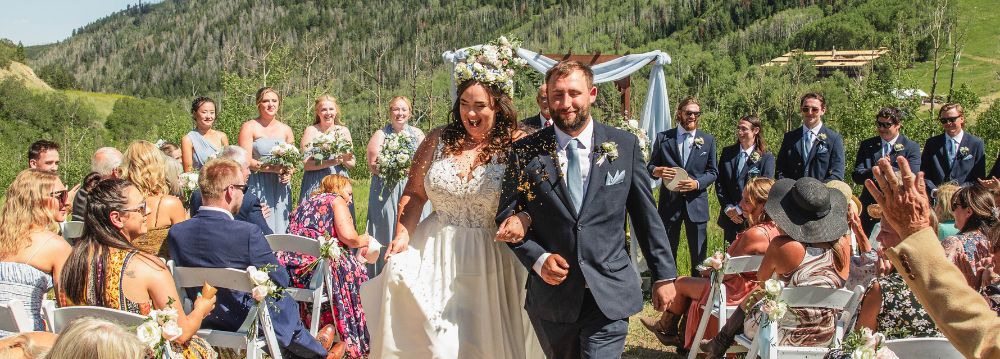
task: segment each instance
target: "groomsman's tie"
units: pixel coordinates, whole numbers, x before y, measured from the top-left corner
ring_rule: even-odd
[[[683,167],[686,165],[690,152],[691,145],[690,142],[691,134],[692,133],[688,132],[683,134],[683,139],[681,148],[682,148],[681,158],[682,162],[679,167]]]
[[[890,144],[889,142],[884,142],[883,149],[883,157],[887,157],[891,155],[891,151]]]
[[[955,140],[951,138],[947,138],[946,141],[946,149],[949,163],[951,163],[955,161],[956,157],[956,147]]]
[[[813,135],[812,131],[807,130],[804,137],[803,142],[804,158],[803,156],[804,166],[803,175],[808,177],[810,167],[809,156],[813,142]]]
[[[741,150],[739,153],[740,154],[738,162],[737,171],[736,175],[739,176],[742,174],[743,169],[744,169],[747,157],[746,152],[745,152]]]
[[[577,213],[581,210],[583,196],[582,185],[582,178],[580,163],[577,152],[579,140],[575,138],[571,139],[566,147],[567,167],[567,182],[569,195]]]

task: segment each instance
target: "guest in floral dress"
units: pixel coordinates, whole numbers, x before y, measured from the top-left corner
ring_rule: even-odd
[[[979,290],[986,284],[981,279],[987,275],[992,262],[991,243],[985,235],[985,231],[997,222],[994,199],[990,192],[983,186],[978,184],[962,188],[952,197],[952,209],[955,219],[955,225],[960,231],[957,235],[946,237],[942,243],[946,256],[961,269],[971,287]]]
[[[868,328],[873,331],[882,333],[889,339],[897,339],[915,337],[941,337],[942,333],[937,328],[930,316],[907,286],[900,274],[889,266],[891,272],[887,275],[880,277],[871,283],[862,300],[855,329]],[[882,255],[880,259],[883,263],[889,260]]]
[[[336,326],[339,336],[347,345],[347,357],[358,358],[367,356],[369,352],[369,334],[367,329],[365,315],[360,303],[359,292],[362,283],[368,280],[367,271],[359,257],[363,257],[367,251],[369,236],[356,233],[348,205],[352,200],[353,190],[349,179],[341,175],[331,174],[323,178],[318,189],[307,199],[303,200],[291,216],[289,233],[312,238],[324,237],[337,239],[343,255],[331,264],[333,296],[330,301],[335,306],[331,312],[329,303],[324,303],[321,311],[320,326],[332,323]],[[286,267],[291,277],[291,284],[298,288],[307,288],[311,280],[315,266],[310,265],[318,259],[309,255],[287,252],[276,252],[278,261]],[[303,322],[311,322],[312,303],[302,303],[300,309]],[[350,248],[360,248],[356,256]]]

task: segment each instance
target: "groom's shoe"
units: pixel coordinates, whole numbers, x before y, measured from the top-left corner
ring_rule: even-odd
[[[674,314],[666,310],[659,320],[655,320],[651,318],[640,318],[640,322],[645,326],[647,330],[651,331],[664,346],[674,346],[679,347],[683,345],[683,339],[680,335],[678,327],[682,315]]]

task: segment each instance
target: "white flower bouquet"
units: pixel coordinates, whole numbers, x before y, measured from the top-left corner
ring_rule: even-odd
[[[650,142],[644,130],[640,126],[638,121],[624,116],[620,115],[611,120],[609,125],[633,134],[637,137],[644,161],[648,161],[650,154]]]
[[[297,147],[287,143],[281,143],[272,148],[270,155],[263,157],[262,163],[266,165],[277,166],[289,169],[297,168],[302,165],[303,158],[301,153]]]
[[[184,194],[185,198],[189,198],[193,192],[199,188],[198,180],[199,180],[199,172],[186,172],[179,175],[179,183]]]
[[[319,134],[306,145],[305,158],[312,160],[318,165],[327,160],[333,160],[340,157],[345,154],[352,153],[353,147],[350,142],[336,136],[332,133]]]
[[[862,328],[862,329],[851,332],[844,341],[840,348],[831,349],[824,358],[835,359],[898,359],[898,356],[891,350],[884,346],[886,338],[882,333],[874,332],[868,328]]]
[[[788,309],[787,303],[780,299],[781,292],[783,291],[785,284],[779,280],[769,279],[764,284],[765,296],[762,300],[761,311],[769,316],[770,320],[775,321],[779,320],[787,313]]]
[[[415,150],[414,140],[411,136],[404,133],[394,133],[386,136],[385,140],[379,151],[376,159],[376,163],[379,175],[390,185],[394,185],[407,178]]]
[[[163,357],[172,358],[175,356],[171,349],[170,342],[175,340],[182,335],[182,330],[178,324],[178,314],[176,309],[170,308],[169,309],[153,310],[149,313],[145,321],[136,328],[136,336],[155,353],[155,357],[159,358]],[[168,306],[172,305],[174,300],[171,297],[168,301]]]

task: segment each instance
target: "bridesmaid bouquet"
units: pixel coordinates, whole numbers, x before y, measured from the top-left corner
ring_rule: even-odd
[[[150,311],[145,321],[136,328],[136,334],[140,341],[147,345],[155,354],[155,358],[173,358],[175,356],[171,349],[169,342],[175,340],[182,335],[182,330],[178,324],[178,314],[175,309],[171,309],[154,310]],[[167,305],[169,306],[173,304],[174,298],[169,298]]]
[[[394,185],[408,176],[409,170],[412,164],[412,159],[415,152],[414,147],[415,147],[414,140],[411,136],[403,133],[394,133],[386,136],[384,143],[381,147],[376,159],[376,163],[380,176],[390,185]]]
[[[297,168],[302,164],[303,158],[298,148],[288,143],[281,143],[272,148],[270,156],[264,157],[263,164],[267,165],[278,166],[290,169]]]
[[[179,175],[179,182],[185,198],[189,198],[193,192],[199,188],[198,182],[199,178],[199,172],[186,172]]]
[[[644,130],[639,125],[638,121],[623,115],[618,115],[610,121],[610,125],[622,130],[633,134],[638,138],[641,151],[645,161],[649,161],[650,151],[650,142]]]
[[[316,165],[320,165],[324,161],[329,160],[333,160],[345,154],[353,152],[353,145],[349,142],[341,138],[337,138],[333,133],[324,133],[314,138],[306,145],[305,158],[314,160]]]

